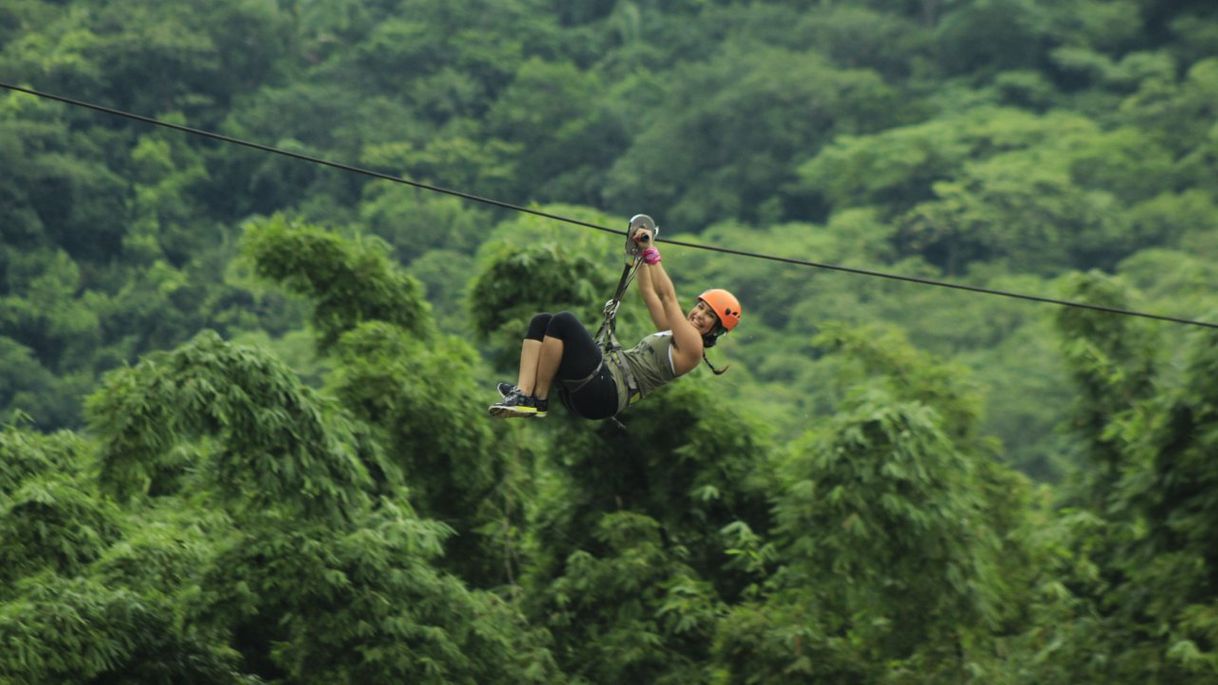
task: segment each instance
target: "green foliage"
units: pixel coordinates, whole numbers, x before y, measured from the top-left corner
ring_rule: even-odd
[[[861,370],[852,375],[842,370],[839,382],[853,387],[863,378],[881,376],[887,383],[887,388],[898,399],[921,403],[935,408],[942,418],[943,427],[954,440],[975,445],[976,425],[983,411],[977,389],[970,386],[965,367],[956,364],[940,363],[909,345],[900,332],[876,326],[852,329],[839,325],[827,324],[813,343],[861,363]]]
[[[503,229],[515,229],[513,239],[489,242],[480,250],[478,275],[472,281],[468,302],[474,331],[483,339],[489,339],[494,350],[496,366],[509,367],[517,361],[521,342],[530,317],[539,312],[573,311],[589,327],[599,319],[600,307],[612,294],[611,276],[590,257],[590,242],[559,238],[554,229],[544,228],[535,220],[523,219],[505,225]]]
[[[425,342],[394,326],[368,322],[343,337],[335,348],[337,365],[328,383],[337,397],[356,417],[378,428],[385,448],[384,473],[376,474],[384,487],[406,482],[411,490],[411,498],[422,515],[444,521],[459,533],[450,545],[446,561],[465,577],[479,584],[510,580],[501,576],[505,563],[511,564],[494,538],[505,518],[504,509],[512,507],[511,495],[502,492],[513,471],[512,460],[519,457],[485,420],[484,390],[480,392],[473,371],[474,350],[462,341],[451,337]]]
[[[50,682],[71,683],[124,682],[151,683],[170,682],[196,685],[259,682],[237,672],[235,655],[229,650],[214,647],[176,626],[170,605],[124,589],[112,589],[84,578],[68,579],[46,574],[22,581],[17,588],[21,600],[0,604],[0,643],[7,646],[0,660],[0,678],[10,682]]]
[[[581,682],[610,683],[635,682],[674,683],[707,682],[705,666],[707,641],[722,610],[712,588],[683,563],[684,549],[663,543],[660,524],[645,515],[628,512],[608,513],[598,522],[594,534],[605,550],[602,557],[579,550],[566,559],[565,574],[549,586],[547,612],[564,668]]]
[[[931,411],[914,404],[893,403],[881,394],[860,396],[856,409],[796,448],[799,456],[790,464],[789,488],[775,505],[779,536],[790,541],[787,553],[796,562],[791,571],[816,585],[816,593],[842,617],[860,614],[873,618],[870,623],[850,627],[864,634],[866,642],[891,657],[907,657],[922,643],[952,638],[957,630],[986,625],[995,619],[1001,583],[995,564],[996,539],[982,521],[984,505],[977,492],[977,467],[954,448]]]
[[[926,253],[949,273],[957,273],[964,263],[976,260],[1007,260],[1020,271],[1051,273],[1071,265],[1092,264],[1110,267],[1130,249],[1119,241],[1129,231],[1121,208],[1108,193],[1088,192],[1074,184],[1068,173],[1040,154],[1009,154],[967,167],[959,180],[934,185],[935,200],[918,205],[902,219],[902,241],[907,250]]]
[[[124,588],[174,604],[175,617],[182,615],[186,599],[193,595],[202,572],[212,564],[219,550],[218,542],[232,534],[232,521],[221,512],[196,505],[199,498],[180,498],[166,497],[153,507],[145,507],[138,510],[139,526],[131,526],[123,537],[107,548],[90,568],[90,576],[110,588]]]
[[[415,335],[426,338],[433,333],[429,304],[423,299],[418,282],[396,269],[387,257],[385,244],[373,237],[347,241],[323,230],[307,226],[294,227],[281,215],[246,225],[243,249],[260,276],[281,282],[292,291],[310,298],[314,302],[313,323],[319,334],[318,346],[323,351],[334,345],[342,334],[364,321],[385,321],[399,326]]]
[[[1152,133],[1166,146],[1178,154],[1186,154],[1210,134],[1211,127],[1207,123],[1218,105],[1213,79],[1218,69],[1218,59],[1210,58],[1198,62],[1189,67],[1184,77],[1178,80],[1173,78],[1147,79],[1138,90],[1120,104],[1123,117]]]
[[[610,172],[605,193],[611,203],[668,207],[669,223],[697,230],[729,216],[772,221],[783,217],[784,203],[795,202],[777,191],[788,180],[793,156],[812,153],[836,134],[861,133],[890,124],[896,95],[874,72],[836,70],[816,55],[750,47],[746,50],[736,46],[706,65],[691,66],[679,78],[661,113],[649,114],[648,124]]]
[[[45,568],[69,576],[79,574],[85,566],[99,557],[104,549],[118,538],[120,531],[118,512],[112,503],[97,498],[79,483],[65,476],[52,474],[28,479],[0,501],[0,575],[7,584],[24,575],[32,575]]]
[[[921,68],[932,58],[932,34],[910,18],[897,13],[864,6],[860,3],[832,3],[800,17],[794,33],[807,39],[807,43],[816,46],[836,64],[846,69],[867,68],[872,69],[891,80],[907,77]]]
[[[605,180],[606,168],[612,163],[622,146],[628,144],[623,119],[630,114],[621,112],[621,105],[612,106],[601,93],[604,87],[595,74],[582,72],[571,63],[551,63],[535,58],[522,64],[489,113],[488,133],[515,146],[517,162],[513,171],[519,193],[544,201],[592,204],[598,199]],[[535,179],[547,179],[546,183],[537,188]]]
[[[0,496],[10,497],[28,478],[57,474],[74,475],[79,471],[78,456],[86,450],[84,442],[77,436],[67,432],[50,435],[44,435],[7,424],[0,432],[0,462],[5,466],[0,472]]]
[[[293,513],[337,519],[350,516],[364,501],[369,478],[365,458],[372,461],[376,456],[364,454],[354,426],[337,410],[306,387],[278,361],[254,349],[234,347],[208,331],[173,353],[146,359],[135,367],[110,373],[103,388],[88,400],[90,422],[100,439],[100,479],[108,491],[122,497],[149,492],[176,471],[192,466],[175,458],[174,447],[207,438],[218,440],[218,449],[208,451],[204,472],[220,497],[243,510],[285,505]]]
[[[217,238],[218,230],[199,220],[204,214],[199,187],[209,180],[202,156],[181,137],[162,134],[142,137],[131,151],[131,174],[138,184],[132,208],[132,224],[124,238],[124,248],[133,259],[143,257],[151,261],[162,257],[175,266],[180,267],[188,263],[194,254],[204,251],[209,243]],[[186,124],[178,117],[165,117],[175,123]]]
[[[1091,496],[1100,500],[1105,499],[1131,457],[1128,447],[1130,436],[1117,425],[1139,409],[1138,404],[1153,396],[1157,342],[1154,331],[1139,323],[1086,310],[1064,310],[1058,313],[1058,323],[1063,335],[1063,351],[1067,366],[1079,391],[1072,428],[1087,439],[1088,460],[1087,479]],[[1127,308],[1127,297],[1118,284],[1098,273],[1069,278],[1065,289],[1070,298],[1106,307]]]
[[[392,246],[399,261],[407,263],[436,251],[447,250],[470,254],[474,252],[491,224],[489,216],[482,210],[469,207],[456,198],[440,196],[420,190],[405,189],[396,184],[376,183],[365,187],[365,199],[361,204],[360,219],[370,232],[381,237]],[[456,280],[443,284],[449,288],[460,288],[463,284]]]
[[[853,363],[837,366],[841,383],[848,386],[837,415],[791,445],[772,495],[775,524],[770,543],[746,534],[737,553],[760,582],[744,602],[734,605],[717,630],[713,654],[725,670],[725,682],[870,682],[916,678],[931,682],[955,682],[969,675],[1004,673],[1005,666],[994,663],[990,655],[1000,624],[1008,630],[1026,623],[1014,594],[1031,582],[1033,566],[1023,536],[1028,499],[1022,478],[977,455],[990,449],[976,435],[978,415],[971,386],[961,370],[919,353],[893,332],[835,327],[824,332],[819,341]]]
[[[101,334],[95,302],[75,297],[81,285],[80,267],[64,252],[58,251],[52,254],[40,254],[26,260],[19,271],[26,271],[24,283],[18,282],[7,297],[0,298],[0,325],[10,337],[37,351],[42,364],[54,370],[64,369],[70,360],[77,358],[87,349],[98,344]]]
[[[974,75],[1003,70],[1036,67],[1050,41],[1050,25],[1047,11],[1036,0],[980,0],[970,3],[961,3],[952,11],[947,12],[936,28],[939,61],[949,73]]]
[[[745,581],[729,567],[726,542],[719,529],[739,520],[762,532],[768,528],[769,520],[764,492],[768,484],[767,443],[760,428],[739,416],[731,407],[716,401],[709,388],[695,379],[684,380],[646,399],[647,407],[632,409],[622,417],[628,428],[625,433],[609,423],[589,432],[581,423],[563,426],[557,442],[565,446],[559,464],[569,481],[560,501],[548,502],[539,512],[539,523],[553,564],[582,545],[599,548],[585,537],[603,513],[622,509],[642,513],[663,525],[669,542],[687,548],[688,562],[702,577],[715,582],[717,590],[730,597],[740,592]],[[543,559],[542,572],[550,571]]]
[[[1145,517],[1147,531],[1136,547],[1131,583],[1120,595],[1159,621],[1162,628],[1154,634],[1165,646],[1168,666],[1190,674],[1190,683],[1213,673],[1218,657],[1213,649],[1215,592],[1210,579],[1218,561],[1209,541],[1218,522],[1218,506],[1213,495],[1218,479],[1209,457],[1213,452],[1216,399],[1212,385],[1204,381],[1218,360],[1212,335],[1199,335],[1194,338],[1183,385],[1172,396],[1157,404],[1158,416],[1148,419],[1137,447],[1139,462],[1146,465],[1129,482],[1128,495]],[[1136,584],[1152,589],[1153,599],[1142,599],[1134,595]]]
[[[493,595],[468,590],[457,578],[437,572],[428,562],[440,554],[445,526],[420,520],[410,512],[384,499],[359,529],[301,526],[292,521],[268,520],[224,545],[203,579],[198,609],[202,622],[233,630],[234,646],[265,677],[305,683],[355,682],[488,683],[555,682],[556,673],[540,640],[509,606]]]
[[[733,368],[725,377],[684,379],[624,414],[627,432],[554,414],[544,422],[492,424],[484,417],[496,371],[512,369],[531,314],[568,309],[594,328],[621,265],[621,234],[607,236],[23,95],[0,94],[0,365],[0,436],[0,682],[574,682],[1204,683],[1216,670],[1213,339],[1152,323],[664,246],[680,295],[726,286],[745,301],[745,323],[710,354]],[[397,0],[318,2],[100,3],[12,0],[0,7],[0,69],[6,80],[193,126],[612,226],[640,210],[658,218],[666,238],[1216,321],[1218,18],[1206,0],[912,0],[603,2]],[[631,296],[618,317],[623,341],[646,329],[647,314]],[[1008,464],[1047,482],[1033,487]]]

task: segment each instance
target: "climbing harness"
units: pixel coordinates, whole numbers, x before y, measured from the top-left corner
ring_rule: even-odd
[[[567,407],[573,410],[569,397],[599,375],[604,367],[606,359],[610,360],[619,370],[626,384],[628,393],[627,406],[640,396],[637,383],[622,354],[623,349],[615,334],[616,316],[623,296],[633,280],[642,261],[642,247],[631,238],[638,229],[645,229],[649,234],[643,241],[650,244],[658,235],[659,229],[650,215],[638,214],[630,219],[626,232],[625,252],[627,259],[613,295],[602,308],[603,320],[596,334],[595,339],[602,352],[601,362],[586,378],[560,382],[559,392],[560,398]],[[615,415],[612,420],[620,426]]]

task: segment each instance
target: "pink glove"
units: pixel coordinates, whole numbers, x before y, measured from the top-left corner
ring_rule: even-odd
[[[644,262],[649,265],[653,265],[662,261],[660,253],[658,249],[654,247],[649,247],[642,252],[641,256]]]

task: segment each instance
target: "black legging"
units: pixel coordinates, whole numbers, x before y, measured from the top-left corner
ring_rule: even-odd
[[[573,314],[564,311],[556,314],[543,313],[535,315],[528,326],[526,339],[541,341],[547,336],[563,340],[563,353],[555,378],[555,386],[564,386],[563,381],[582,381],[600,367],[600,373],[577,391],[566,395],[565,400],[569,408],[578,415],[591,419],[607,418],[615,414],[618,406],[617,389],[608,366],[601,366],[602,354],[601,349],[588,331]]]

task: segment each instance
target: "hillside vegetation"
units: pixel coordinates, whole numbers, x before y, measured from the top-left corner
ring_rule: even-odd
[[[661,244],[666,265],[686,301],[706,287],[729,287],[745,304],[743,323],[709,354],[726,376],[699,371],[630,409],[618,425],[578,421],[556,407],[545,421],[493,422],[485,414],[497,380],[514,378],[519,341],[532,312],[572,310],[594,329],[621,267],[622,237],[0,88],[0,682],[27,683],[1210,683],[1218,669],[1218,330]],[[468,0],[214,0],[207,3],[11,0],[0,10],[0,81],[612,228],[645,211],[671,240],[1218,323],[1218,6],[1204,0],[825,0],[815,2]],[[631,294],[618,322],[623,341],[647,333],[647,313]]]

